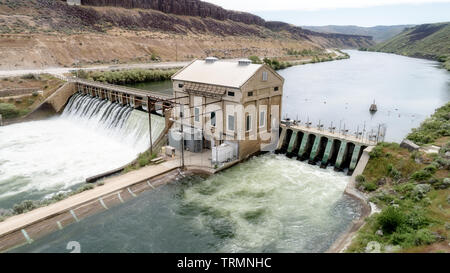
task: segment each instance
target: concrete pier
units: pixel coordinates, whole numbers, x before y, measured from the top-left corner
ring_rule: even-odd
[[[312,163],[315,159],[318,153],[320,141],[321,141],[321,137],[320,136],[316,136],[315,139],[311,152],[309,161]]]
[[[282,124],[280,137],[277,153],[286,153],[287,156],[292,157],[296,152],[298,160],[307,160],[311,164],[315,164],[318,162],[323,169],[332,163],[337,171],[347,170],[348,174],[351,175],[356,167],[364,149],[376,145],[376,143],[360,137],[326,131],[322,129],[310,128],[305,126],[286,124]]]
[[[328,162],[329,160],[332,156],[333,141],[332,139],[328,139],[324,154],[324,155],[321,162],[321,167],[324,168],[328,165]]]

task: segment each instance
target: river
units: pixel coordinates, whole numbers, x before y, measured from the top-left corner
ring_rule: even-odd
[[[342,194],[348,181],[348,177],[331,169],[324,170],[280,155],[266,155],[257,157],[221,173],[205,179],[198,176],[190,177],[142,194],[137,198],[124,204],[83,220],[78,224],[71,225],[31,244],[15,250],[17,252],[68,252],[65,247],[70,240],[80,243],[82,252],[123,252],[180,252],[185,253],[214,252],[325,252],[339,235],[348,228],[352,220],[360,216],[360,208],[358,203]]]
[[[304,123],[310,120],[315,126],[320,122],[328,128],[333,121],[333,127],[349,129],[350,133],[363,130],[365,125],[366,131],[377,130],[378,124],[385,124],[387,128],[386,141],[401,142],[412,129],[418,127],[423,120],[433,113],[435,109],[443,105],[450,100],[450,73],[441,67],[438,62],[383,53],[367,52],[352,50],[345,50],[352,58],[344,60],[296,66],[278,71],[285,79],[282,116],[300,120]],[[156,83],[141,83],[129,86],[171,94],[171,81]],[[372,115],[368,110],[374,99],[378,107],[378,112]]]
[[[401,142],[412,129],[418,127],[423,120],[433,113],[435,109],[443,105],[450,100],[450,72],[440,68],[440,63],[427,60],[405,57],[392,54],[346,50],[351,55],[351,59],[292,67],[279,72],[285,79],[283,105],[283,117],[287,116],[292,119],[300,119],[304,124],[308,119],[315,125],[320,122],[328,127],[333,123],[333,127],[344,127],[352,133],[363,129],[365,123],[367,132],[377,128],[378,124],[386,124],[387,128],[386,141]],[[369,108],[375,99],[379,111],[373,115],[369,113]]]
[[[280,155],[264,155],[252,159],[217,175],[207,178],[196,176],[183,179],[145,193],[123,205],[115,207],[63,229],[33,243],[14,250],[16,252],[67,252],[67,242],[76,241],[80,243],[82,252],[322,252],[328,249],[339,235],[343,233],[360,214],[360,207],[355,201],[342,195],[348,181],[348,177],[329,168],[324,170]],[[450,98],[449,73],[439,68],[436,62],[380,53],[349,51],[352,59],[292,67],[279,72],[286,80],[284,89],[283,114],[293,118],[297,116],[303,121],[309,117],[312,122],[341,124],[353,130],[365,123],[368,130],[380,123],[386,123],[388,130],[387,140],[400,141],[414,127]],[[140,88],[170,92],[170,82],[141,84]],[[24,134],[19,141],[26,142],[28,136],[33,137],[28,131],[7,126],[7,132],[13,136],[20,133]],[[375,98],[380,110],[374,115],[370,115],[368,109]],[[85,140],[74,137],[70,140],[82,146]],[[67,153],[61,155],[60,161],[71,156]],[[107,155],[115,151],[102,151]]]

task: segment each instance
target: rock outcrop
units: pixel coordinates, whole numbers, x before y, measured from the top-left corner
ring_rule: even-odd
[[[121,1],[113,0],[81,0],[82,5],[99,6],[113,6],[127,8],[132,8],[151,9],[160,11],[166,13],[180,15],[204,17],[208,17],[219,20],[227,20],[227,19],[238,22],[263,26],[266,22],[258,16],[249,13],[227,10],[219,6],[209,3],[196,0],[119,0]]]
[[[327,46],[334,47],[359,47],[372,45],[373,41],[371,36],[353,35],[330,33],[322,33],[304,29],[300,27],[282,22],[272,21],[266,21],[260,17],[249,13],[236,11],[228,10],[216,5],[198,0],[103,0],[81,0],[82,5],[91,6],[109,6],[126,8],[131,9],[137,8],[142,9],[150,9],[159,11],[167,14],[171,14],[206,18],[210,18],[222,21],[229,20],[236,22],[263,27],[275,32],[285,31],[297,39],[313,41],[319,39]]]

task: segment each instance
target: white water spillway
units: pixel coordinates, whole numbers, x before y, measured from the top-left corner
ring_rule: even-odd
[[[150,145],[148,113],[86,95],[75,94],[69,100],[63,113],[59,116],[44,120],[16,124],[0,128],[0,208],[10,208],[13,204],[26,200],[35,200],[51,197],[54,193],[70,191],[78,187],[88,177],[120,167],[134,160],[138,154],[145,151]],[[159,137],[165,126],[164,118],[152,114],[152,136],[153,142]]]

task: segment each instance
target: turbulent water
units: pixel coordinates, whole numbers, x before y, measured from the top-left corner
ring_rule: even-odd
[[[138,153],[143,152],[149,145],[148,114],[128,107],[123,107],[105,100],[75,94],[69,101],[64,111],[60,116],[44,120],[16,124],[0,128],[0,208],[9,208],[14,204],[23,200],[32,200],[51,197],[54,193],[72,190],[77,187],[88,177],[122,166],[132,161]],[[153,128],[153,141],[157,138],[164,128],[164,119],[157,116],[152,116]]]
[[[327,250],[340,234],[348,228],[352,220],[360,216],[360,207],[356,202],[342,195],[349,178],[330,169],[325,170],[279,155],[265,155],[250,160],[219,174],[205,179],[197,176],[184,179],[143,194],[137,198],[122,205],[93,216],[50,235],[30,245],[14,250],[18,252],[67,252],[66,247],[69,241],[78,241],[81,245],[81,252],[322,252]]]

